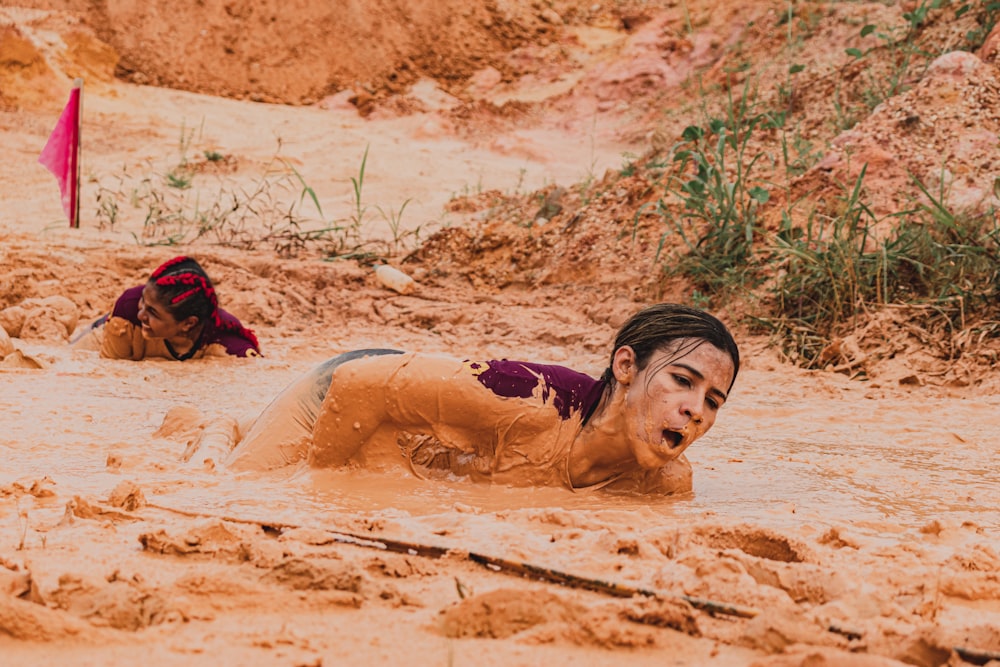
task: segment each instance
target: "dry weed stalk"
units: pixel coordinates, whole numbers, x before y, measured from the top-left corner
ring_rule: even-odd
[[[247,176],[240,178],[237,157],[206,149],[198,158],[187,158],[191,137],[183,132],[180,161],[164,171],[148,160],[135,175],[124,165],[119,173],[99,181],[96,215],[99,229],[113,230],[127,217],[139,216],[142,220],[142,229],[133,235],[137,243],[148,246],[177,245],[199,241],[247,250],[269,249],[282,257],[293,257],[309,252],[336,259],[347,258],[377,261],[404,251],[408,241],[417,242],[421,228],[405,233],[401,228],[401,218],[409,199],[397,209],[376,207],[390,228],[392,240],[387,242],[369,239],[365,227],[367,206],[363,201],[363,186],[368,152],[366,148],[357,177],[352,179],[354,203],[352,212],[343,220],[327,220],[315,191],[291,162],[280,156],[281,143],[260,174],[247,183]],[[214,176],[215,182],[208,185],[202,184],[206,176]]]

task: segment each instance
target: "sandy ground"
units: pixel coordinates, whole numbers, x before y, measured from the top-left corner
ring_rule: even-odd
[[[498,290],[434,279],[433,267],[419,267],[417,290],[404,296],[380,286],[366,262],[326,261],[307,253],[288,258],[267,242],[251,250],[220,247],[207,238],[170,247],[148,244],[140,211],[125,208],[115,225],[100,225],[94,200],[121,172],[160,174],[204,150],[220,150],[240,163],[233,182],[251,187],[278,154],[307,179],[328,219],[346,220],[355,204],[352,186],[367,146],[365,237],[391,240],[393,231],[373,207],[397,211],[407,201],[403,229],[428,232],[477,220],[448,204],[459,197],[565,188],[620,165],[624,153],[641,149],[629,114],[596,114],[590,99],[557,107],[549,119],[459,131],[442,89],[425,86],[410,95],[408,113],[377,111],[364,116],[336,95],[310,106],[282,106],[107,80],[86,87],[82,229],[66,228],[54,181],[35,161],[60,109],[0,111],[0,136],[7,158],[0,165],[0,285],[4,326],[21,319],[0,366],[0,661],[5,665],[73,664],[248,665],[418,664],[423,665],[935,665],[986,664],[1000,653],[1000,485],[996,443],[1000,398],[972,387],[940,388],[858,381],[781,364],[763,340],[742,336],[745,366],[715,428],[687,453],[694,469],[694,492],[671,498],[626,497],[419,480],[404,472],[304,470],[234,474],[200,456],[185,464],[180,458],[204,420],[252,417],[302,371],[340,351],[374,346],[553,362],[600,374],[616,327],[638,306],[628,289],[609,292],[587,285]],[[66,343],[76,326],[103,313],[121,289],[142,282],[152,268],[180,251],[197,256],[216,281],[223,305],[256,330],[266,356],[256,360],[214,359],[188,363],[106,361]],[[528,78],[496,95],[544,98],[569,84]],[[616,38],[607,30],[583,41],[595,61]],[[525,570],[524,564],[573,576],[566,586]],[[746,614],[709,613],[699,599],[734,606]]]

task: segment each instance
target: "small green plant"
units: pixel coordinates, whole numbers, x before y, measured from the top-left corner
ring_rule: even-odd
[[[585,178],[576,184],[576,187],[580,202],[580,206],[583,207],[587,206],[593,198],[594,193],[595,177],[593,170],[589,170]]]
[[[790,52],[798,52],[804,45],[805,38],[811,35],[822,21],[826,13],[825,8],[820,4],[796,2],[796,0],[787,0],[786,7],[780,16],[776,24],[777,27],[786,26],[786,41]]]
[[[392,234],[393,254],[398,254],[400,250],[400,244],[405,234],[401,226],[402,218],[404,212],[411,199],[406,199],[397,211],[390,207],[386,210],[379,206],[376,207],[380,215],[388,225]]]
[[[299,200],[300,205],[304,200],[307,195],[314,205],[321,219],[324,219],[322,208],[316,193],[314,189],[308,184],[298,170],[286,160],[282,160],[286,167],[292,172],[302,188],[300,193]]]
[[[98,229],[114,231],[120,215],[120,203],[118,193],[123,189],[124,179],[127,174],[125,167],[123,167],[123,175],[117,176],[117,185],[113,187],[104,186],[96,177],[92,180],[99,182],[96,196]]]
[[[620,178],[627,178],[633,176],[637,173],[637,168],[636,161],[639,157],[634,154],[625,151],[622,156],[622,165],[618,173]]]
[[[756,319],[775,334],[787,356],[800,365],[817,368],[826,362],[824,353],[839,330],[857,328],[860,318],[877,309],[892,306],[909,308],[927,331],[935,326],[954,331],[962,328],[968,308],[976,308],[982,313],[997,310],[1000,270],[1000,231],[995,215],[957,215],[944,205],[945,183],[935,196],[919,179],[912,179],[925,198],[911,209],[892,214],[893,226],[881,239],[870,232],[878,220],[863,200],[864,167],[852,188],[844,190],[838,213],[831,217],[813,217],[803,229],[783,228],[775,238],[773,251],[781,266],[771,288],[773,302],[771,314]]]
[[[909,34],[911,35],[917,32],[926,21],[931,10],[940,8],[950,0],[924,0],[911,10],[903,13],[903,18],[909,23]]]
[[[881,45],[863,50],[853,47],[846,49],[846,53],[857,61],[868,59],[873,61],[863,71],[868,84],[861,92],[862,99],[869,109],[873,109],[884,100],[904,92],[910,88],[914,79],[920,73],[914,71],[920,63],[925,70],[934,55],[923,48],[917,40],[920,29],[925,23],[931,10],[938,9],[946,0],[925,0],[910,12],[904,12],[903,17],[908,26],[881,30],[876,24],[865,24],[859,33],[862,39],[874,33]],[[879,59],[873,60],[873,54],[879,52]]]
[[[222,179],[216,189],[195,188],[197,170],[186,171],[184,187],[178,187],[176,167],[158,177],[152,163],[148,163],[146,173],[134,178],[124,166],[111,185],[99,181],[97,196],[97,219],[100,229],[113,228],[129,215],[127,207],[136,210],[142,222],[141,231],[132,233],[137,242],[146,245],[176,245],[199,239],[211,239],[222,245],[246,248],[268,245],[280,254],[291,255],[322,239],[331,240],[343,231],[325,224],[314,193],[289,163],[276,155],[265,168],[263,174],[248,189],[233,180]],[[310,192],[321,218],[318,229],[305,215],[301,204]],[[302,187],[298,199],[292,199],[297,182]],[[284,170],[273,170],[274,163],[286,165]],[[185,137],[182,152],[188,149]],[[185,130],[183,137],[191,135]]]
[[[517,182],[514,187],[513,192],[514,195],[521,193],[527,173],[527,169],[523,167],[518,170],[518,178]]]
[[[852,128],[861,120],[862,112],[858,104],[852,104],[846,100],[839,81],[836,85],[833,97],[833,103],[834,113],[832,121],[834,132],[839,134]]]
[[[681,4],[682,8],[683,20],[686,34],[690,35],[694,32],[687,0],[682,0]]]
[[[967,31],[965,37],[968,49],[973,51],[979,49],[995,26],[1000,16],[1000,2],[994,0],[984,3],[963,2],[955,11],[956,18],[960,18],[967,13],[973,11],[975,4],[980,6],[975,15],[977,27]]]
[[[667,259],[667,273],[687,275],[701,289],[713,293],[732,285],[744,283],[757,231],[757,210],[770,196],[764,182],[755,178],[753,169],[765,153],[751,151],[751,143],[756,130],[773,126],[773,116],[756,111],[749,81],[737,99],[729,90],[725,118],[711,118],[703,125],[688,126],[682,133],[680,144],[674,148],[671,171],[667,174],[664,197],[637,210],[634,226],[650,208],[669,225],[660,242],[660,251],[665,248],[669,236],[677,235],[683,243],[682,253]]]
[[[709,296],[702,293],[698,290],[693,290],[691,297],[691,304],[696,307],[706,310],[710,308],[711,303],[711,299]]]
[[[909,233],[927,239],[917,247],[930,249],[918,254],[915,266],[920,268],[922,295],[935,300],[959,299],[965,306],[988,309],[995,306],[1000,290],[1000,229],[995,210],[979,215],[956,213],[945,205],[947,186],[943,167],[937,194],[932,194],[925,184],[911,174],[911,179],[925,198],[916,207],[917,223]]]
[[[484,191],[482,179],[482,174],[480,173],[474,186],[464,182],[460,193],[453,192],[451,196],[451,200],[474,197],[482,194]]]
[[[196,132],[194,128],[186,129],[186,122],[182,120],[178,145],[178,163],[164,174],[165,184],[169,187],[184,190],[191,186],[193,179],[193,171],[189,163],[187,155]]]
[[[777,131],[781,156],[781,165],[784,169],[786,191],[790,191],[791,180],[807,171],[821,158],[822,152],[815,148],[813,143],[805,138],[797,125],[789,130],[788,123],[789,114],[784,111],[770,113],[767,127]]]
[[[405,200],[398,210],[391,207],[375,206],[378,213],[388,225],[392,235],[391,246],[387,252],[377,252],[362,249],[365,245],[373,245],[365,241],[363,229],[369,209],[364,200],[364,189],[370,145],[366,145],[356,176],[351,177],[353,202],[353,210],[345,228],[347,236],[352,242],[349,247],[331,250],[327,255],[327,259],[340,259],[349,258],[366,260],[376,260],[386,254],[394,255],[399,253],[404,239],[419,236],[419,227],[409,232],[404,231],[402,225],[402,217],[411,199]],[[307,190],[318,207],[319,205],[312,190]]]
[[[149,160],[135,177],[124,165],[120,174],[97,181],[97,218],[100,229],[113,229],[130,216],[129,206],[141,220],[141,231],[132,233],[138,243],[145,245],[175,245],[201,240],[226,246],[249,249],[268,246],[281,256],[293,256],[310,250],[330,259],[347,258],[371,259],[399,253],[407,240],[418,238],[420,227],[405,233],[402,228],[402,216],[411,200],[406,200],[398,209],[377,207],[392,232],[392,243],[365,238],[362,228],[369,213],[363,198],[369,148],[365,148],[357,175],[351,179],[353,190],[353,210],[347,219],[328,220],[316,191],[292,162],[280,155],[282,143],[279,137],[276,152],[257,177],[248,184],[246,175],[239,176],[227,170],[213,169],[213,185],[207,188],[199,182],[205,164],[227,163],[235,167],[238,162],[220,151],[203,150],[204,162],[189,163],[186,156],[195,138],[195,132],[182,126],[179,161],[166,169],[159,169]]]
[[[168,172],[165,176],[166,184],[170,187],[180,189],[186,189],[191,186],[193,179],[193,175],[186,171],[176,170]]]
[[[358,172],[357,176],[350,179],[353,187],[354,207],[354,212],[352,218],[352,224],[359,233],[364,221],[364,217],[367,211],[367,206],[363,204],[363,190],[367,161],[370,145],[366,145]]]
[[[775,236],[776,255],[784,258],[781,275],[774,288],[779,313],[796,321],[799,326],[823,334],[829,328],[834,328],[855,313],[862,291],[870,287],[877,290],[886,276],[880,261],[885,253],[868,254],[869,231],[875,217],[861,198],[866,165],[852,187],[841,200],[840,213],[831,218],[811,218],[804,230],[795,230],[787,225]]]

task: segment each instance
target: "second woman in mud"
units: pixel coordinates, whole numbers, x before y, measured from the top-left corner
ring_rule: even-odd
[[[213,355],[244,357],[261,356],[257,337],[235,317],[219,307],[214,285],[200,264],[192,258],[180,255],[166,262],[154,270],[145,284],[129,288],[118,297],[110,313],[95,322],[82,340],[97,339],[90,344],[97,346],[103,358],[138,360],[154,358],[182,361]]]

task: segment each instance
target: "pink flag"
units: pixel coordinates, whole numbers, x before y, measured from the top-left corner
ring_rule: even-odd
[[[62,205],[72,228],[79,227],[79,164],[80,122],[82,79],[76,79],[67,104],[39,157],[38,162],[47,168],[56,178],[60,188]]]

